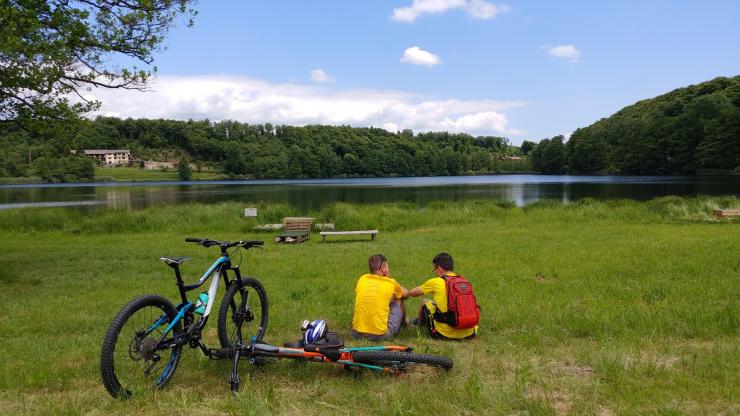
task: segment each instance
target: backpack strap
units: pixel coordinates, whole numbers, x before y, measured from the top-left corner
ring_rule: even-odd
[[[435,302],[435,311],[432,317],[435,321],[446,324],[452,326],[456,325],[456,319],[454,313],[450,312],[448,304],[448,311],[443,313],[439,309]],[[442,279],[445,283],[445,292],[447,292],[447,272],[441,276],[436,276]],[[445,296],[448,297],[450,293],[446,293]]]

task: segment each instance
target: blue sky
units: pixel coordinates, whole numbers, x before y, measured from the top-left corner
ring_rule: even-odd
[[[345,124],[420,131],[439,130],[506,136],[515,144],[572,132],[637,101],[719,76],[740,75],[740,1],[551,1],[405,0],[401,1],[201,1],[196,7],[199,12],[192,29],[180,25],[172,30],[165,43],[168,49],[155,55],[159,75],[150,92],[92,91],[104,104],[101,113],[124,117],[233,119],[253,123],[294,124]]]

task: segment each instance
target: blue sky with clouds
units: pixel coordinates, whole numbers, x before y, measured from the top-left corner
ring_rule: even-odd
[[[167,50],[155,55],[159,74],[150,92],[94,91],[90,94],[104,101],[102,113],[124,117],[233,119],[253,123],[294,124],[347,124],[419,131],[440,130],[509,137],[514,143],[568,134],[639,100],[719,76],[740,75],[740,1],[524,1],[448,0],[353,1],[200,1],[194,28],[176,27],[165,41]]]

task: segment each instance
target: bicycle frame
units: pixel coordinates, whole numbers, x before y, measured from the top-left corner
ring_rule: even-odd
[[[160,350],[170,348],[176,345],[182,345],[190,343],[192,347],[199,346],[206,356],[211,357],[212,353],[200,338],[200,332],[205,326],[215,301],[219,284],[219,279],[223,279],[224,283],[227,287],[230,283],[226,270],[234,272],[234,280],[242,284],[242,277],[238,266],[232,266],[230,258],[224,249],[221,255],[195,283],[188,285],[184,284],[178,264],[170,265],[174,270],[181,299],[181,303],[175,307],[178,311],[176,317],[171,321],[156,345],[155,350]],[[203,314],[195,325],[191,325],[194,313],[193,308],[194,304],[188,300],[186,293],[199,288],[213,276],[207,293],[209,301]],[[184,319],[185,325],[185,331],[178,337],[166,338],[175,325]],[[147,335],[168,321],[167,316],[163,315],[143,334]]]
[[[404,365],[387,367],[356,362],[353,359],[353,353],[360,351],[397,351],[408,352],[413,351],[411,347],[397,345],[393,346],[380,346],[345,348],[328,348],[322,351],[307,351],[303,348],[279,347],[264,343],[251,341],[248,345],[241,345],[233,350],[232,367],[230,373],[231,392],[236,392],[240,383],[240,378],[238,372],[238,364],[241,358],[246,358],[249,363],[254,363],[258,357],[301,359],[309,361],[332,363],[336,365],[342,365],[346,368],[356,367],[376,371],[396,374],[403,369]]]
[[[248,350],[247,354],[251,357],[271,357],[297,359],[304,359],[310,361],[325,362],[358,367],[379,371],[392,372],[395,370],[388,367],[383,367],[355,362],[352,358],[353,353],[359,351],[411,351],[411,348],[406,346],[380,346],[341,348],[329,350],[325,352],[318,352],[307,351],[302,348],[296,348],[278,347],[263,343],[255,343],[243,349]]]

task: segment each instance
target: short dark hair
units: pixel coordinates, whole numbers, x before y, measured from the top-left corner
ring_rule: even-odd
[[[369,257],[368,264],[371,273],[377,271],[381,268],[383,263],[387,263],[387,258],[382,254],[376,254]]]
[[[440,267],[446,271],[454,271],[454,264],[452,256],[447,253],[443,252],[438,254],[434,257],[432,261],[434,265]]]

